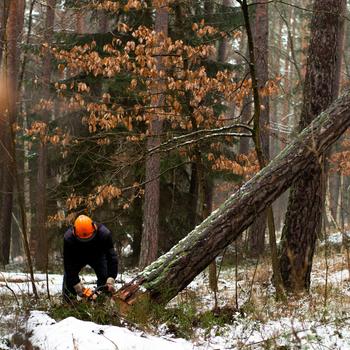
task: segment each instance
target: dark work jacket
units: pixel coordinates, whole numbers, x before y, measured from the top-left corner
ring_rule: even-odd
[[[73,286],[80,282],[79,273],[82,268],[87,265],[91,266],[94,270],[97,276],[99,285],[103,285],[108,277],[116,278],[118,270],[118,259],[113,245],[112,234],[103,224],[97,224],[97,231],[95,236],[91,241],[83,242],[78,240],[74,235],[72,226],[65,232],[64,239],[64,247],[63,252],[64,264],[65,282],[68,288]]]

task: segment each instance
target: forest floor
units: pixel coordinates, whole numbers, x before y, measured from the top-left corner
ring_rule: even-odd
[[[269,261],[265,259],[259,262],[251,261],[239,265],[237,270],[233,267],[224,266],[220,269],[216,308],[214,295],[209,286],[207,270],[200,274],[190,285],[165,307],[155,307],[146,312],[142,305],[125,319],[119,316],[115,306],[110,304],[109,298],[93,303],[80,303],[73,307],[64,306],[60,301],[62,274],[52,274],[48,275],[50,300],[47,297],[46,274],[36,274],[37,287],[41,296],[40,302],[34,302],[31,293],[31,287],[27,274],[12,271],[0,272],[0,349],[28,349],[30,345],[39,350],[84,349],[123,350],[136,349],[151,350],[172,349],[176,350],[263,349],[350,349],[350,286],[347,251],[338,245],[339,235],[334,235],[328,248],[321,247],[315,257],[310,294],[281,301],[275,301]],[[132,278],[136,272],[130,272],[118,276],[118,286]],[[93,286],[95,276],[91,274],[83,274],[84,283]]]

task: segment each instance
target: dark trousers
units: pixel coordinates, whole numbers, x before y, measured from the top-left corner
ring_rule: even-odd
[[[108,277],[108,269],[106,257],[103,256],[98,259],[91,261],[86,264],[80,266],[78,274],[86,265],[91,266],[95,273],[97,278],[97,287],[101,287],[105,285]],[[76,293],[74,289],[74,285],[68,282],[67,281],[67,275],[65,270],[63,278],[62,293],[64,301],[70,302],[76,299]]]

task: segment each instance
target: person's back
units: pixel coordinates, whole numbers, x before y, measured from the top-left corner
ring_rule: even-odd
[[[83,293],[84,288],[80,282],[79,273],[84,266],[88,265],[95,271],[97,278],[97,286],[100,287],[106,285],[108,289],[114,289],[114,283],[118,270],[118,262],[116,253],[113,244],[112,233],[102,224],[98,224],[94,222],[88,217],[84,215],[80,215],[74,222],[74,226],[68,229],[64,236],[64,247],[63,251],[64,265],[63,296],[65,300],[71,300],[72,296],[79,295]]]

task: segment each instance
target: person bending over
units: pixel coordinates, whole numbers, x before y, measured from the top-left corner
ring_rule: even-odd
[[[63,262],[64,260],[63,295],[63,299],[69,302],[78,297],[85,297],[94,299],[95,297],[89,288],[85,288],[79,278],[79,274],[83,267],[89,265],[94,271],[97,277],[97,287],[105,287],[105,290],[112,292],[115,290],[115,281],[118,271],[118,261],[116,252],[113,243],[112,234],[105,225],[96,223],[89,217],[85,215],[81,215],[76,218],[73,226],[68,229],[64,235]]]

